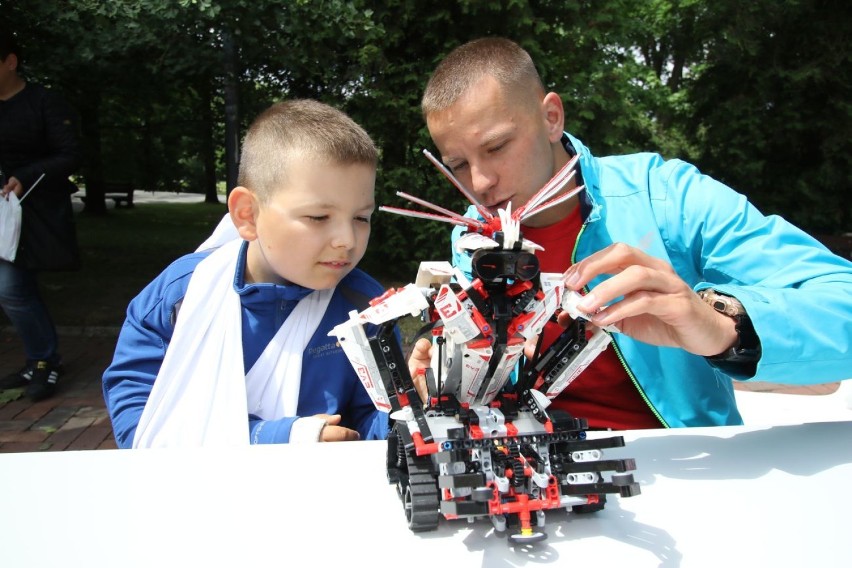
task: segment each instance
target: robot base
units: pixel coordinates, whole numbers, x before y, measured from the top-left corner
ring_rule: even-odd
[[[640,489],[629,472],[636,468],[633,459],[603,460],[601,450],[625,445],[621,436],[590,440],[586,438],[586,422],[555,411],[548,422],[540,423],[529,410],[513,407],[514,400],[502,396],[490,407],[464,408],[447,397],[440,408],[427,409],[425,421],[397,420],[388,439],[387,466],[388,481],[397,487],[409,528],[415,532],[436,530],[442,516],[445,520],[490,518],[499,533],[511,528],[510,541],[516,544],[537,542],[545,539],[544,525],[545,511],[560,509],[577,513],[590,513],[604,508],[607,493],[616,493],[624,497],[639,495]],[[432,441],[425,441],[421,430],[429,430]]]

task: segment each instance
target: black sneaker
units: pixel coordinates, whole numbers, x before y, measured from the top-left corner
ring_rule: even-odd
[[[33,370],[31,379],[26,389],[25,393],[32,401],[38,401],[49,398],[54,394],[56,387],[56,383],[60,374],[60,367],[51,364],[46,361],[37,361]]]
[[[28,385],[32,377],[33,371],[33,367],[30,365],[26,365],[20,370],[10,374],[0,379],[0,390],[19,388]]]

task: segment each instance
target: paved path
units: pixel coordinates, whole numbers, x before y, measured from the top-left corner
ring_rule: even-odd
[[[63,332],[60,339],[60,347],[63,355],[65,372],[59,381],[56,394],[50,399],[34,403],[23,395],[23,389],[0,391],[0,452],[14,452],[107,449],[116,448],[111,426],[105,407],[101,389],[101,375],[112,359],[117,331],[96,330],[97,334],[83,334],[79,332]],[[15,371],[22,365],[23,353],[22,345],[10,328],[0,328],[0,377]]]
[[[23,389],[0,391],[0,452],[56,451],[73,450],[112,449],[116,447],[101,391],[101,375],[112,359],[118,329],[101,329],[83,330],[60,328],[60,347],[64,359],[65,373],[59,382],[55,397],[34,404],[22,394]],[[0,377],[17,370],[22,363],[22,347],[11,327],[0,327]],[[824,394],[835,391],[838,383],[800,387],[781,386],[769,383],[738,384],[738,388],[770,392],[785,392],[803,394]]]
[[[35,404],[25,397],[22,389],[0,391],[0,452],[51,451],[101,449],[111,449],[116,447],[109,419],[104,404],[101,388],[101,375],[112,359],[118,328],[75,329],[71,328],[60,328],[60,350],[63,356],[65,372],[59,382],[56,395],[50,399]],[[23,348],[13,329],[5,318],[0,317],[0,377],[20,369],[23,363]],[[139,191],[134,192],[135,203],[168,202],[199,202],[205,199],[200,194]],[[82,190],[72,200],[75,210],[82,210],[83,202],[76,197],[85,196]],[[112,200],[107,200],[107,208],[115,207]]]
[[[135,190],[133,198],[134,204],[147,203],[192,203],[203,202],[205,198],[204,194],[188,193],[181,193],[160,191]],[[82,198],[86,197],[85,189],[82,189],[72,196],[72,204],[74,211],[79,213],[83,210],[84,206]],[[111,209],[115,208],[114,200],[106,199],[105,201],[107,209]],[[224,196],[218,196],[221,203],[225,202]]]

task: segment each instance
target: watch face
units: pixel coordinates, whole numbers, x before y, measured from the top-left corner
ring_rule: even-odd
[[[716,310],[720,312],[725,312],[727,306],[726,302],[725,302],[721,300],[713,300],[712,307]]]

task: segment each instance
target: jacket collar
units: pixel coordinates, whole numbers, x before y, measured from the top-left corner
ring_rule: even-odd
[[[592,222],[600,219],[599,206],[594,196],[599,194],[599,188],[597,172],[595,165],[595,159],[587,147],[578,139],[567,132],[563,132],[561,143],[572,158],[579,152],[580,156],[578,163],[578,175],[577,184],[585,184],[585,189],[580,195],[581,216],[584,222]]]
[[[315,290],[293,284],[253,283],[245,284],[245,273],[248,242],[244,242],[240,249],[234,279],[234,289],[242,298],[243,302],[248,304],[281,301],[298,301]]]

